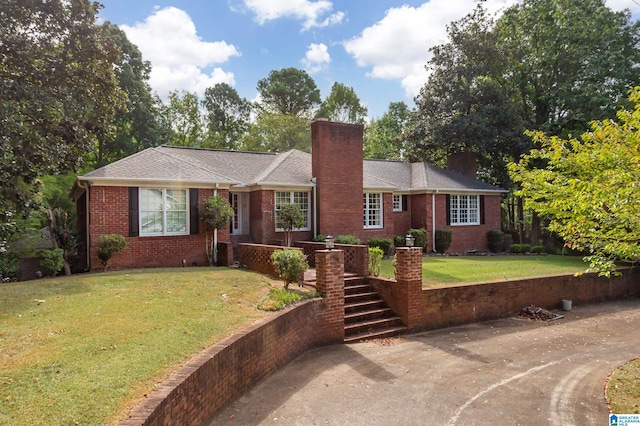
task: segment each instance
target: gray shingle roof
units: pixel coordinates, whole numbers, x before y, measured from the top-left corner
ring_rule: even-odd
[[[145,150],[86,174],[79,179],[84,180],[120,180],[125,181],[138,180],[177,181],[187,183],[205,182],[209,184],[237,185],[296,186],[311,186],[311,155],[302,151],[294,150],[279,154],[213,150],[162,146]],[[507,192],[495,186],[425,163],[409,163],[397,161],[373,160],[364,160],[363,169],[363,188],[387,189],[397,191],[428,191],[443,190],[450,191]]]

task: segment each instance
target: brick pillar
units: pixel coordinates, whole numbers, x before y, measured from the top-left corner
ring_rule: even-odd
[[[323,309],[319,316],[320,327],[327,340],[322,343],[340,343],[344,341],[344,252],[341,250],[320,250],[315,252],[316,276],[316,288],[323,298]]]
[[[409,329],[416,329],[423,325],[424,317],[422,290],[422,249],[418,247],[411,248],[397,248],[396,251],[397,258],[396,263],[396,274],[398,302],[398,314]]]

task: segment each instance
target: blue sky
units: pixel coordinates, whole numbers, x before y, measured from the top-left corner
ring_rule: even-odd
[[[100,18],[119,25],[152,65],[151,86],[164,99],[171,90],[188,90],[202,96],[206,88],[221,82],[230,83],[245,99],[256,100],[256,83],[272,70],[290,67],[304,69],[314,78],[323,98],[327,96],[333,83],[338,82],[353,87],[372,117],[379,118],[386,110],[390,102],[405,101],[410,107],[414,106],[413,98],[428,78],[424,66],[430,58],[429,48],[446,41],[446,24],[464,16],[474,8],[477,0],[165,0],[100,0],[104,6]],[[640,0],[607,0],[608,6],[615,10],[630,9],[636,18],[640,13]],[[485,5],[491,11],[499,12],[519,0],[486,0]]]

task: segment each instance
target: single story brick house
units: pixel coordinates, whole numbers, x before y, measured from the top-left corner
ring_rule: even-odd
[[[294,149],[283,153],[242,152],[161,146],[147,149],[86,174],[77,178],[72,194],[77,203],[81,239],[88,267],[101,265],[96,254],[98,236],[117,232],[127,237],[130,245],[123,253],[114,255],[109,264],[118,267],[178,266],[182,264],[206,264],[204,227],[198,216],[200,207],[207,198],[215,194],[228,198],[235,210],[230,228],[218,231],[218,241],[235,246],[242,242],[271,244],[283,242],[283,231],[277,228],[275,218],[282,203],[297,203],[306,215],[305,225],[294,233],[294,241],[310,240],[316,235],[354,235],[364,242],[374,237],[392,238],[404,234],[411,228],[427,228],[429,235],[428,251],[433,249],[433,229],[453,228],[452,252],[487,249],[487,231],[501,228],[501,197],[505,190],[475,179],[475,161],[463,156],[450,163],[464,174],[426,164],[363,159],[363,126],[319,120],[311,125],[312,147],[311,154]]]

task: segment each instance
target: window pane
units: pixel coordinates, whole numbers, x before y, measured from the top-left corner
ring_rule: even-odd
[[[140,216],[141,218],[141,234],[156,233],[162,233],[162,216],[161,212],[141,212]]]

